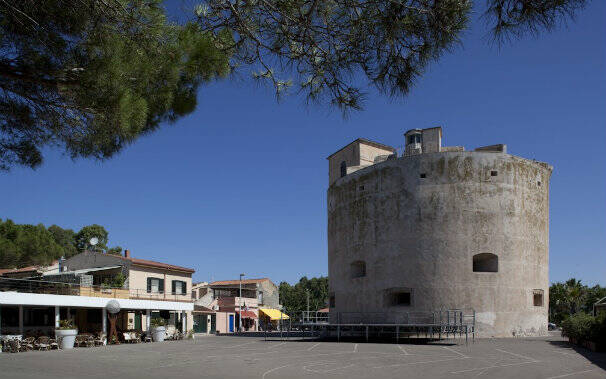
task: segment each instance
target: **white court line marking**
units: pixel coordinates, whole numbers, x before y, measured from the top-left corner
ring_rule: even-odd
[[[267,350],[272,349],[279,346],[286,344],[286,342],[281,342],[283,343],[280,343],[276,345],[271,346],[266,349],[269,349]]]
[[[455,353],[460,356],[464,358],[469,358],[468,356],[453,349],[447,346],[443,346],[443,348],[450,351]]]
[[[257,341],[251,341],[253,342],[246,343],[225,347],[226,349],[228,348],[232,348],[239,347],[252,344],[259,342]]]
[[[262,352],[251,352],[246,354],[230,355],[224,354],[220,355],[206,356],[206,358],[219,358],[217,357],[233,358],[246,357],[254,355],[256,355],[275,354],[275,352],[273,351],[266,351]],[[306,350],[295,350],[293,351],[289,351],[289,353],[298,352],[302,352]]]
[[[518,354],[500,349],[495,349],[495,350],[512,355],[517,357],[520,358],[535,362],[539,362],[536,359],[526,356]]]
[[[309,368],[309,367],[320,366],[324,366],[336,363],[333,361],[329,362],[324,362],[303,366],[303,370],[314,373],[324,374],[342,369],[351,367],[355,365],[356,364],[350,364],[348,365],[327,370],[314,370]]]
[[[498,368],[512,366],[528,364],[533,363],[537,363],[540,361],[530,361],[526,362],[516,363],[506,364],[496,365],[483,367],[472,369],[471,369],[456,371],[450,372],[453,374],[458,374],[460,373],[471,372],[480,370],[484,370],[492,368]]]
[[[270,374],[270,373],[280,369],[283,368],[293,365],[295,364],[288,364],[290,365],[285,365],[274,368],[267,371],[262,375],[262,379],[265,379],[268,374]]]
[[[321,344],[322,343],[317,343],[315,344],[306,350],[310,351],[316,347],[317,346]]]
[[[561,378],[578,374],[588,373],[589,372],[594,371],[593,369],[589,369],[589,370],[580,371],[566,374],[555,376],[553,376],[545,379],[552,379]]]
[[[396,367],[400,366],[411,365],[429,363],[434,363],[447,361],[460,360],[465,359],[467,358],[458,357],[457,358],[453,358],[436,360],[424,361],[412,362],[397,364],[388,365],[382,366],[377,366],[372,368],[381,368]]]
[[[356,353],[358,348],[358,344],[355,344],[353,352]]]
[[[397,346],[404,354],[405,355],[409,355],[411,354],[407,352],[401,345],[397,345]]]

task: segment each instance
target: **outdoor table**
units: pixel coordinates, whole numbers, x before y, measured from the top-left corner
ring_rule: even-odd
[[[4,347],[7,341],[14,339],[16,339],[20,341],[22,340],[22,335],[1,335],[0,338],[0,351],[4,351]]]

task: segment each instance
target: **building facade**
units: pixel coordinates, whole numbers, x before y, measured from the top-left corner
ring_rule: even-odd
[[[186,334],[193,326],[193,303],[190,293],[193,269],[152,261],[133,258],[127,249],[124,256],[88,251],[58,262],[58,269],[35,269],[31,277],[16,277],[4,276],[0,279],[0,315],[1,321],[0,334],[12,334],[37,333],[52,334],[60,319],[72,319],[80,332],[107,332],[107,303],[111,300],[117,301],[121,309],[117,323],[118,331],[136,330],[147,332],[150,328],[150,322],[153,317],[161,317],[167,320],[167,328],[171,334],[180,331]],[[121,286],[116,285],[116,278],[120,278]]]
[[[549,238],[549,184],[552,168],[548,164],[507,154],[506,145],[493,145],[465,152],[463,147],[442,147],[442,128],[413,129],[405,134],[405,152],[399,157],[393,148],[364,140],[356,140],[329,157],[328,222],[328,255],[331,319],[350,312],[373,314],[375,323],[398,322],[417,312],[431,312],[448,309],[467,309],[475,314],[476,331],[481,336],[520,336],[541,335],[547,333]]]
[[[225,323],[227,332],[244,331],[256,331],[260,329],[259,314],[260,309],[281,309],[279,302],[279,292],[277,287],[269,278],[259,279],[227,280],[199,284],[194,287],[192,294],[196,305],[205,307],[216,311],[217,324],[217,331],[221,333],[222,324],[225,319]],[[240,328],[240,319],[242,319],[242,327]],[[200,323],[205,322],[201,319]]]

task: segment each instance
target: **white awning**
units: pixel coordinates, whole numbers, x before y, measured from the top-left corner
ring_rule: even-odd
[[[193,310],[193,303],[185,302],[167,301],[126,299],[97,297],[62,295],[44,294],[13,292],[0,292],[0,305],[46,306],[74,307],[97,308],[104,308],[110,300],[116,300],[120,305],[121,309],[138,310],[158,310],[181,311],[189,311]]]

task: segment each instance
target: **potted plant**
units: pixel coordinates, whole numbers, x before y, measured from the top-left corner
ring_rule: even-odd
[[[77,328],[74,325],[72,320],[60,320],[59,326],[55,331],[55,337],[57,338],[59,345],[61,349],[72,349],[74,346],[74,342],[78,332]]]
[[[151,326],[150,331],[152,336],[152,340],[155,342],[163,342],[166,334],[165,324],[166,324],[164,319],[159,317],[151,318],[150,325]]]

